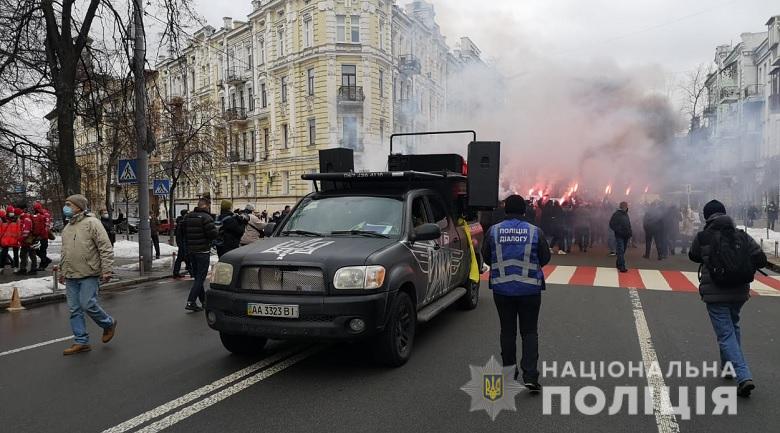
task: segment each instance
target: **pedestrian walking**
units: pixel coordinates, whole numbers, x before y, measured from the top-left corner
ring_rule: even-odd
[[[744,397],[749,396],[755,387],[752,375],[742,349],[740,321],[740,313],[743,306],[749,298],[749,287],[757,270],[767,265],[767,259],[765,254],[754,240],[742,230],[737,230],[733,220],[726,213],[725,206],[715,199],[705,205],[703,212],[706,221],[704,229],[694,238],[689,254],[690,260],[700,264],[699,273],[700,278],[699,293],[706,306],[719,345],[721,365],[727,374],[733,372],[738,385],[737,394]]]
[[[111,217],[109,213],[106,209],[100,209],[100,221],[102,225],[106,231],[112,246],[115,244],[116,238],[116,233],[114,227],[113,219]]]
[[[38,241],[38,247],[36,251],[36,254],[39,259],[38,270],[45,270],[52,261],[52,260],[47,257],[48,242],[55,239],[51,231],[52,227],[52,219],[49,211],[43,207],[41,203],[36,201],[33,206],[34,215],[32,216],[33,220],[33,231]]]
[[[21,240],[21,225],[16,216],[16,209],[12,206],[8,206],[0,215],[0,273],[6,274],[6,266],[12,269],[18,267],[18,250]],[[14,252],[14,257],[11,258],[10,252]]]
[[[778,208],[777,204],[772,200],[767,207],[767,225],[770,230],[775,231],[775,223],[778,217]]]
[[[38,242],[33,230],[33,223],[31,215],[22,210],[19,220],[21,230],[20,243],[20,260],[18,269],[15,275],[35,275],[37,272],[37,252]],[[27,264],[30,264],[29,270]]]
[[[574,220],[574,224],[575,242],[578,246],[580,252],[586,253],[591,243],[591,231],[592,211],[589,205],[585,205],[583,206],[579,206],[575,209]]]
[[[514,368],[516,381],[522,372],[522,380],[526,387],[533,392],[540,391],[538,363],[538,319],[541,302],[541,291],[545,289],[544,275],[541,268],[550,261],[551,255],[549,246],[541,229],[525,220],[526,202],[520,195],[511,195],[505,201],[506,218],[492,227],[488,233],[487,240],[483,245],[483,257],[490,258],[491,267],[489,285],[492,291],[500,322],[500,341],[502,361],[505,368]],[[522,355],[519,370],[517,364],[517,353],[516,341],[518,328],[522,339]]]
[[[191,277],[193,277],[191,266],[188,260],[188,255],[186,245],[185,230],[184,219],[188,213],[186,209],[182,209],[179,216],[175,219],[175,227],[174,232],[176,245],[179,247],[173,269],[173,277],[177,279],[182,278],[181,271],[181,266],[183,262],[187,267],[187,270]]]
[[[619,271],[623,273],[627,272],[625,257],[626,249],[629,241],[633,235],[632,232],[630,220],[628,213],[628,203],[624,201],[620,203],[619,207],[612,216],[609,223],[609,227],[615,233],[615,242],[616,266]]]
[[[192,311],[201,311],[205,296],[204,285],[209,269],[211,245],[218,235],[218,230],[209,211],[210,201],[202,197],[198,202],[198,206],[183,219],[183,227],[189,264],[194,280],[184,309]],[[197,304],[196,300],[201,300],[201,307]]]
[[[663,228],[664,223],[661,203],[651,203],[648,207],[643,217],[643,229],[645,233],[645,251],[644,258],[649,259],[652,245],[655,242],[658,260],[662,260],[665,256],[663,236],[664,231]]]
[[[249,219],[246,215],[237,215],[232,209],[232,202],[228,200],[222,200],[220,214],[217,218],[216,223],[218,230],[218,236],[216,242],[218,258],[226,253],[240,247],[240,241],[244,234],[246,221]]]
[[[672,256],[676,255],[676,248],[677,244],[680,239],[680,227],[681,219],[680,210],[674,205],[670,205],[666,210],[664,217],[664,232],[667,249],[663,250]]]
[[[111,280],[113,261],[113,249],[106,233],[99,220],[87,212],[88,200],[82,195],[76,194],[67,198],[63,210],[63,215],[69,220],[62,233],[62,251],[60,265],[59,282],[66,285],[66,295],[70,313],[70,323],[74,337],[74,344],[64,350],[63,355],[71,355],[91,350],[84,316],[84,312],[99,326],[103,329],[102,342],[107,343],[114,337],[117,321],[104,311],[99,304],[97,298],[100,282],[106,283]]]
[[[240,240],[240,245],[243,246],[253,243],[264,237],[264,229],[266,224],[261,221],[254,213],[254,206],[247,204],[243,212],[248,218],[245,227],[244,233]]]
[[[155,259],[160,259],[160,251],[159,234],[160,222],[157,216],[152,212],[149,213],[150,219],[150,225],[151,237],[153,245],[155,255]]]

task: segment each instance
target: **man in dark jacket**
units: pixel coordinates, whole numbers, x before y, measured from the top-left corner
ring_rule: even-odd
[[[643,227],[645,234],[645,251],[644,258],[649,259],[653,241],[655,241],[658,259],[661,260],[665,257],[665,250],[663,238],[663,217],[660,203],[655,202],[651,204],[647,209],[643,218]]]
[[[727,214],[724,205],[715,199],[705,205],[703,212],[706,222],[704,230],[698,233],[694,239],[689,254],[690,260],[700,264],[700,284],[699,291],[702,299],[706,304],[709,316],[718,341],[722,366],[728,374],[735,374],[738,385],[737,393],[741,396],[748,397],[755,386],[741,347],[741,332],[739,324],[741,308],[749,298],[749,283],[726,287],[717,285],[711,277],[707,265],[711,249],[710,243],[715,232],[725,232],[737,230],[733,221]],[[767,257],[757,243],[748,236],[749,242],[748,252],[755,269],[759,269],[767,265]],[[731,364],[732,369],[728,368],[727,363]]]
[[[175,223],[175,240],[178,247],[178,253],[174,264],[173,273],[173,278],[180,278],[182,277],[180,273],[182,262],[187,266],[188,273],[192,276],[192,270],[188,260],[188,255],[186,247],[186,242],[184,228],[184,219],[188,213],[186,209],[182,209],[179,217],[176,218]]]
[[[767,208],[767,225],[770,230],[775,230],[775,224],[778,217],[778,208],[774,201],[771,201]]]
[[[616,266],[619,271],[625,273],[627,270],[625,260],[625,254],[628,242],[633,235],[632,232],[630,220],[628,213],[628,205],[625,201],[620,203],[619,209],[615,211],[610,220],[609,225],[610,229],[615,233],[616,255]]]
[[[196,299],[200,299],[202,305],[205,298],[204,283],[209,269],[211,244],[218,234],[217,228],[209,211],[209,201],[205,199],[200,199],[196,208],[184,217],[184,233],[189,263],[194,278],[185,309],[192,311],[199,311],[203,308],[196,303]]]
[[[671,205],[665,210],[664,217],[664,232],[667,248],[664,252],[668,251],[670,255],[674,256],[677,243],[680,237],[680,227],[681,217],[680,210],[675,205]]]
[[[232,204],[229,200],[224,200],[221,204],[221,209],[220,214],[217,218],[217,225],[219,229],[219,242],[217,246],[217,252],[219,258],[226,253],[239,247],[241,238],[246,228],[246,222],[247,218],[243,215],[238,214],[231,210]]]
[[[160,254],[159,233],[160,222],[158,218],[154,213],[150,211],[150,218],[149,222],[150,224],[151,238],[155,254],[155,258],[158,259],[160,258]]]

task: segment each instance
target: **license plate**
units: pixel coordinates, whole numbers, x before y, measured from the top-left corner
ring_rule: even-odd
[[[254,303],[249,303],[247,306],[247,315],[251,316],[266,317],[295,318],[299,317],[299,305],[262,304]]]

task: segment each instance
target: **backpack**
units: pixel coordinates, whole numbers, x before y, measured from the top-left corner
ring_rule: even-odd
[[[714,230],[710,232],[710,254],[705,258],[704,263],[708,270],[711,279],[716,285],[725,287],[745,285],[753,281],[756,270],[753,264],[750,252],[750,236],[742,230],[727,229],[725,230]]]
[[[225,220],[232,217],[232,215],[219,215],[214,222],[216,226],[218,231],[218,236],[212,241],[213,247],[220,247],[224,245],[224,229],[223,224]]]

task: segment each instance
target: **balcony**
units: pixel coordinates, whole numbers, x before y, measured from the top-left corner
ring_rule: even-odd
[[[399,57],[399,69],[402,74],[410,75],[421,74],[421,65],[419,60],[413,55],[403,55]]]
[[[340,86],[338,92],[338,103],[353,103],[362,104],[365,98],[362,86]]]
[[[237,151],[231,151],[228,156],[228,161],[233,164],[240,165],[247,165],[252,162],[254,162],[254,158],[253,158],[248,155],[243,155]]]
[[[177,95],[170,95],[165,99],[166,104],[173,106],[179,106],[183,105],[184,101],[184,97]]]
[[[226,71],[225,78],[225,82],[230,85],[240,85],[244,83],[249,80],[248,76],[244,71],[240,71],[236,69]]]
[[[233,107],[227,109],[224,114],[225,120],[229,122],[236,121],[247,121],[247,115],[246,110],[242,107]]]
[[[764,84],[753,84],[745,87],[743,91],[743,96],[746,102],[764,102]]]
[[[770,112],[775,113],[780,113],[780,93],[776,94],[773,94],[769,95],[769,108]]]
[[[720,89],[720,101],[722,102],[735,101],[739,99],[740,93],[738,86],[727,86]]]
[[[709,105],[704,108],[703,112],[703,116],[706,117],[715,117],[717,113],[717,106],[715,105]]]

